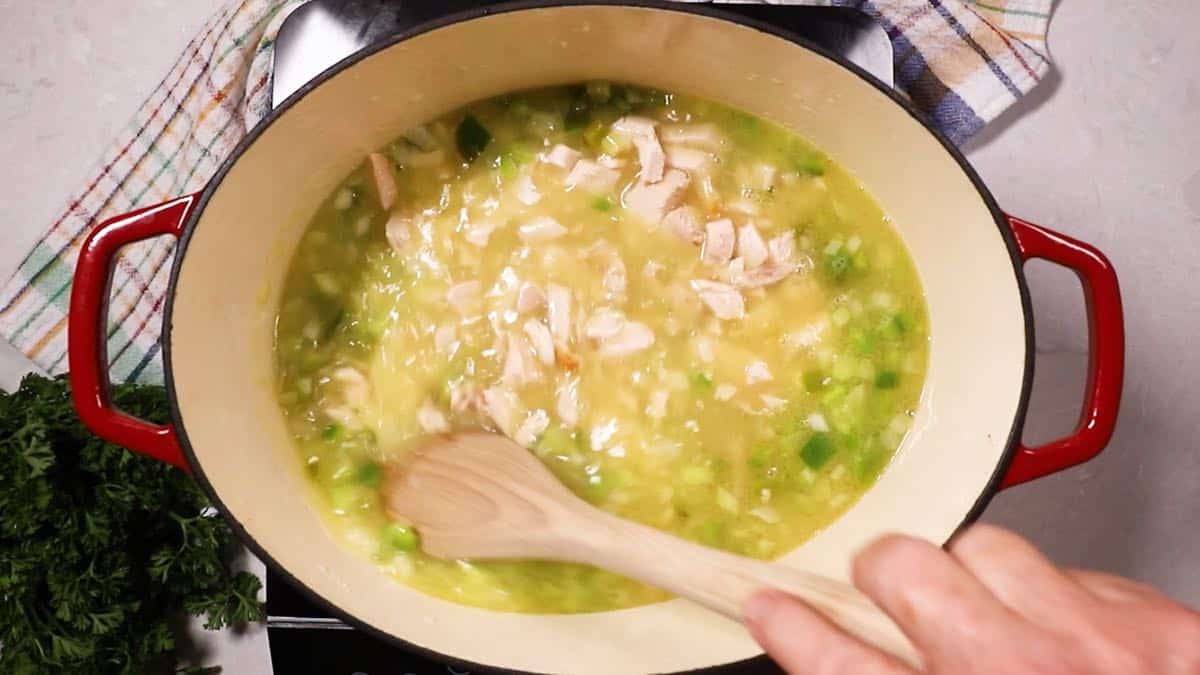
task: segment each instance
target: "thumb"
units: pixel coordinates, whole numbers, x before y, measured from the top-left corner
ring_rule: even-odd
[[[752,636],[779,665],[791,675],[916,675],[913,671],[887,655],[849,635],[825,619],[801,601],[777,591],[764,591],[753,596],[743,608],[743,619]]]

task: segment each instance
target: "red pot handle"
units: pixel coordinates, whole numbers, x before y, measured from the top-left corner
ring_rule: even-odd
[[[1106,446],[1114,431],[1120,401],[1124,367],[1124,336],[1123,313],[1118,280],[1112,265],[1104,255],[1092,246],[1009,215],[1009,221],[1023,260],[1039,258],[1067,267],[1078,275],[1084,292],[1087,307],[1090,339],[1090,357],[1086,396],[1079,424],[1070,436],[1033,448],[1021,444],[1001,484],[1002,490],[1091,460]]]
[[[173,428],[166,425],[156,425],[124,414],[112,405],[108,375],[107,332],[108,303],[113,266],[119,249],[128,244],[161,235],[179,236],[188,216],[199,197],[197,193],[122,215],[104,222],[92,231],[82,244],[71,290],[68,330],[69,375],[74,405],[83,423],[98,436],[137,452],[190,471]]]

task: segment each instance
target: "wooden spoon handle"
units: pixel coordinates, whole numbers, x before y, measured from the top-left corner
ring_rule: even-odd
[[[849,584],[775,563],[766,563],[691,543],[648,527],[597,511],[585,515],[589,540],[581,543],[579,554],[567,557],[615,571],[689,599],[736,620],[741,620],[743,607],[752,595],[766,589],[779,590],[803,601],[848,633],[894,656],[909,666],[920,668],[922,660],[917,650],[891,619],[863,594]]]

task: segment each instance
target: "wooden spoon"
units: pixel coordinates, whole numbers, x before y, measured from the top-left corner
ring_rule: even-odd
[[[587,564],[613,571],[689,599],[738,621],[750,595],[769,587],[801,599],[844,630],[918,668],[921,657],[895,624],[866,597],[848,584],[779,564],[767,563],[701,546],[601,511],[572,494],[532,453],[505,437],[487,432],[443,434],[388,469],[381,491],[389,517],[410,521],[418,528],[425,553],[446,559],[543,559]]]

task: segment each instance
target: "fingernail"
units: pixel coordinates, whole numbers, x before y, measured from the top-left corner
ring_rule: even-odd
[[[743,606],[743,621],[753,628],[761,627],[778,607],[778,594],[770,591],[755,593]]]

